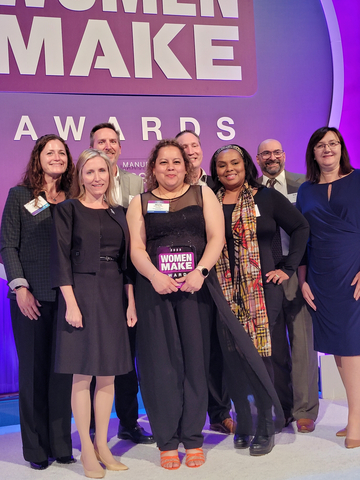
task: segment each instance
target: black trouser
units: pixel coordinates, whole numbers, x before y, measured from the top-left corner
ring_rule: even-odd
[[[161,451],[177,449],[180,442],[187,449],[202,447],[203,441],[202,430],[205,422],[208,399],[208,388],[207,381],[210,350],[210,331],[213,314],[213,306],[205,287],[192,295],[180,291],[166,295],[158,295],[148,281],[139,275],[137,279],[137,288],[136,292],[138,320],[138,360],[141,390],[153,433],[158,446]],[[142,299],[146,294],[146,302],[141,302],[140,295]]]
[[[61,457],[71,455],[72,451],[71,434],[71,399],[72,375],[54,373],[54,359],[56,324],[56,302],[41,302],[39,309],[42,315],[36,320],[31,320],[22,314],[15,300],[10,300],[10,306],[13,330],[19,361],[19,403],[21,432],[23,447],[23,453],[25,460],[37,463],[45,461],[50,457]]]
[[[137,398],[138,388],[138,381],[136,372],[135,368],[127,374],[115,376],[115,406],[116,412],[122,426],[126,428],[133,428],[136,426],[138,418],[138,402]],[[132,358],[135,367],[135,348],[136,326],[132,327],[128,327],[129,338]]]
[[[227,418],[230,418],[231,401],[225,384],[223,356],[219,342],[216,326],[216,322],[214,322],[212,327],[211,338],[211,348],[209,374],[209,392],[208,413],[210,421],[210,424],[220,423]]]

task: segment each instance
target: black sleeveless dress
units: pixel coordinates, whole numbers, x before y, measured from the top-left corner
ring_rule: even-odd
[[[138,319],[137,335],[139,375],[142,395],[156,441],[160,450],[174,450],[181,442],[186,449],[201,447],[203,442],[202,429],[205,423],[208,400],[208,388],[207,384],[210,350],[210,334],[213,322],[217,322],[217,328],[225,362],[234,372],[227,377],[235,386],[228,385],[229,392],[235,402],[238,413],[248,413],[247,393],[253,393],[258,400],[257,405],[262,411],[261,419],[266,433],[275,428],[270,413],[274,405],[276,413],[276,427],[281,428],[283,420],[281,407],[272,384],[261,359],[246,332],[232,313],[223,295],[214,270],[212,270],[201,289],[193,294],[180,291],[165,295],[157,294],[148,279],[138,273],[135,294]],[[184,247],[191,246],[196,248],[196,261],[200,259],[206,245],[206,233],[203,212],[202,190],[200,186],[190,186],[185,194],[171,201],[168,213],[151,213],[148,204],[160,200],[150,192],[141,195],[142,207],[146,230],[146,250],[156,267],[158,246]],[[244,428],[251,430],[252,426],[248,422]]]

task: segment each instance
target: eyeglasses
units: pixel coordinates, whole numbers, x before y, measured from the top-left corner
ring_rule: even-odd
[[[259,155],[264,159],[262,160],[268,160],[270,157],[271,159],[272,153],[275,157],[276,158],[280,158],[284,152],[283,150],[276,150],[274,151],[265,151],[258,154]]]
[[[324,150],[326,147],[327,146],[332,150],[334,150],[340,143],[340,141],[331,141],[327,143],[320,143],[315,146],[314,149],[318,151]]]

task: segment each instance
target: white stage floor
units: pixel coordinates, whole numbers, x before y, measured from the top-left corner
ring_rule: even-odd
[[[206,424],[204,432],[205,436],[204,449],[206,456],[206,464],[197,469],[187,468],[183,463],[177,471],[167,471],[160,467],[159,453],[155,445],[135,445],[128,441],[120,440],[116,437],[118,422],[116,418],[111,418],[109,432],[109,444],[113,454],[121,456],[122,461],[130,468],[126,472],[106,472],[108,480],[122,477],[129,480],[159,480],[169,478],[207,480],[317,480],[351,480],[360,479],[360,448],[349,450],[344,448],[344,439],[335,436],[336,431],[346,426],[347,420],[347,410],[345,401],[320,400],[320,412],[315,431],[309,434],[298,434],[294,423],[276,435],[275,446],[270,454],[260,457],[250,457],[247,450],[234,450],[233,445],[233,437],[211,432]],[[33,471],[22,457],[19,427],[0,427],[0,479],[5,480],[77,480],[85,477],[80,462],[66,467],[54,463],[45,471]],[[79,438],[74,425],[73,439],[74,455],[79,460]],[[146,417],[142,416],[139,421],[145,428],[149,429]]]

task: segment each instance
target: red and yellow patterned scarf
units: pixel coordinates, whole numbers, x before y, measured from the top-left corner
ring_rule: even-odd
[[[260,355],[265,357],[271,355],[271,343],[268,319],[266,310],[262,280],[260,258],[256,232],[256,218],[255,205],[251,187],[245,182],[232,215],[232,230],[234,241],[235,258],[234,279],[231,278],[230,262],[226,242],[216,266],[217,275],[225,297],[234,314],[239,320],[251,338]],[[217,193],[217,197],[222,206],[225,191],[222,187]]]

